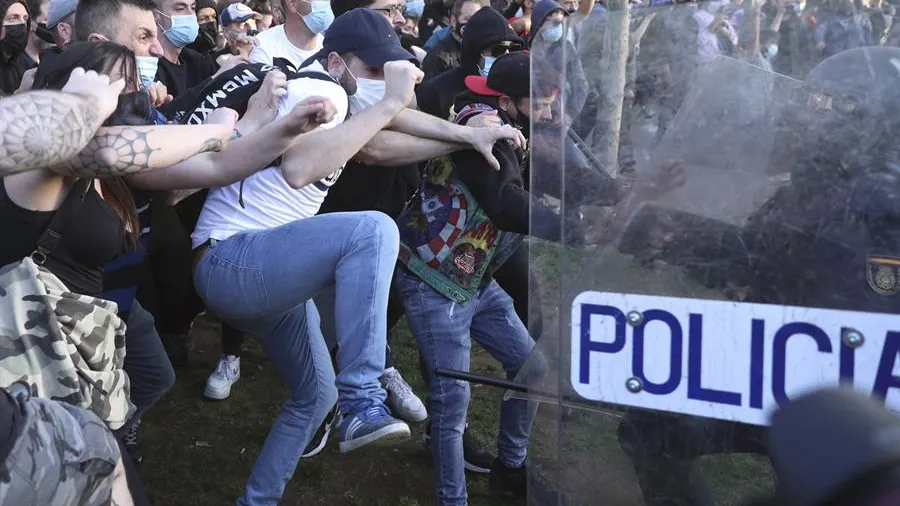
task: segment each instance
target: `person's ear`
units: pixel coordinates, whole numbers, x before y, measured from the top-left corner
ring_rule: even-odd
[[[330,52],[327,57],[327,66],[326,70],[330,75],[336,79],[338,79],[342,76],[345,71],[344,64],[339,54],[335,52]]]
[[[65,44],[69,43],[72,39],[72,27],[67,23],[60,22],[56,26],[56,30],[57,34],[61,41]]]
[[[506,96],[502,96],[498,98],[498,104],[501,110],[508,113],[512,105],[512,99]]]
[[[93,32],[92,33],[88,35],[87,40],[89,42],[95,43],[100,42],[107,42],[108,40],[106,37],[100,34]]]

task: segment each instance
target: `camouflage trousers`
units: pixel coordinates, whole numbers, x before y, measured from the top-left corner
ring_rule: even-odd
[[[21,395],[16,395],[16,403],[24,416],[17,430],[18,436],[7,459],[0,466],[0,504],[20,506],[87,506],[111,504],[117,466],[120,459],[120,452],[116,441],[104,422],[91,412],[65,403],[30,397],[23,387]]]

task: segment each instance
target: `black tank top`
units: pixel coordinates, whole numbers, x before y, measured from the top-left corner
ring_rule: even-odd
[[[71,292],[100,298],[103,291],[103,266],[125,250],[125,235],[123,222],[109,203],[105,202],[92,185],[73,216],[66,220],[60,232],[61,237],[55,249],[48,255],[44,266],[63,281]],[[0,179],[0,218],[3,224],[3,239],[0,243],[0,266],[22,260],[35,250],[38,240],[47,228],[56,211],[34,211],[21,208],[12,201],[7,194],[4,181]]]

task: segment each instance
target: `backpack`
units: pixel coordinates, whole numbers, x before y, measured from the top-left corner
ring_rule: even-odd
[[[274,58],[272,65],[258,63],[242,64],[205,81],[164,106],[160,109],[167,116],[182,124],[202,124],[210,113],[217,108],[226,107],[235,110],[240,118],[246,112],[249,100],[259,89],[267,73],[274,70],[279,70],[286,74],[288,81],[301,78],[307,78],[336,83],[332,77],[321,72],[296,69],[288,60],[281,58]],[[279,156],[266,166],[280,166],[283,156]],[[243,179],[240,184],[240,205],[244,208],[243,195]]]
[[[240,117],[246,112],[249,100],[260,88],[265,77],[270,71],[279,70],[286,74],[288,81],[300,78],[308,78],[331,82],[335,82],[333,78],[321,72],[298,70],[287,59],[275,58],[272,65],[257,63],[241,64],[216,76],[211,77],[164,106],[160,107],[160,111],[168,118],[182,124],[201,124],[212,111],[218,108],[225,107],[235,110]]]

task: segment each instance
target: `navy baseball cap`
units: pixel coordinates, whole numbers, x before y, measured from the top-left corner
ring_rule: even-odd
[[[370,66],[380,68],[386,63],[393,61],[416,60],[415,56],[403,48],[394,29],[384,16],[372,10],[364,8],[357,8],[338,16],[324,34],[323,47],[313,58],[317,60],[324,57],[333,52],[338,53],[351,53]]]

